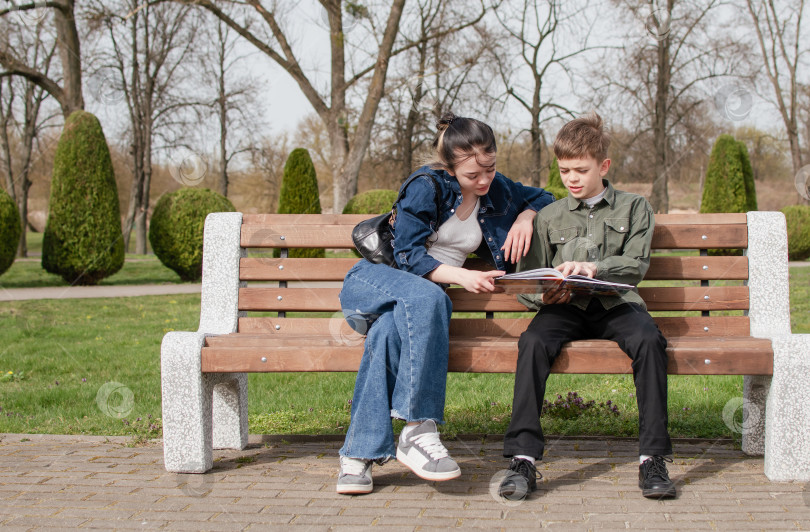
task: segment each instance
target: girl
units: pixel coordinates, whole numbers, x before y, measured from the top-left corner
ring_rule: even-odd
[[[447,113],[439,121],[434,142],[435,158],[406,181],[394,212],[394,254],[397,268],[361,260],[347,273],[340,296],[343,312],[352,328],[367,336],[353,396],[351,420],[340,458],[337,492],[347,494],[370,493],[373,488],[371,469],[374,462],[381,464],[394,457],[422,478],[436,482],[460,477],[460,470],[439,439],[437,424],[443,423],[449,348],[449,321],[453,305],[444,290],[448,284],[456,284],[473,293],[494,291],[493,278],[505,274],[508,262],[513,264],[529,250],[535,213],[555,199],[549,192],[515,183],[495,171],[496,143],[492,129],[480,121]],[[484,272],[462,268],[465,260],[471,251],[490,262],[496,270]],[[408,421],[395,445],[391,418]]]

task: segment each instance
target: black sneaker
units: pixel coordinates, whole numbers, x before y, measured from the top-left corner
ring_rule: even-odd
[[[537,486],[537,479],[543,476],[537,473],[536,466],[528,460],[517,458],[512,458],[509,466],[509,470],[501,484],[498,492],[500,496],[509,500],[522,500],[527,498],[530,492],[536,490]]]
[[[669,477],[665,462],[672,462],[672,459],[668,459],[656,454],[639,465],[639,486],[644,497],[660,499],[665,498],[671,498],[676,496],[676,489],[674,484]]]

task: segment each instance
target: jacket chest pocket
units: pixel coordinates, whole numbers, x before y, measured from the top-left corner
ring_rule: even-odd
[[[606,251],[605,256],[617,255],[621,253],[629,232],[629,218],[609,218],[605,220],[604,243]]]
[[[578,227],[569,227],[567,228],[551,230],[548,232],[549,242],[552,246],[562,246],[574,240],[578,235]]]

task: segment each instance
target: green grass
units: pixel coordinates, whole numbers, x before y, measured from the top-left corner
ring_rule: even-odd
[[[0,276],[0,289],[21,288],[56,287],[69,285],[60,276],[48,273],[41,266],[41,256],[43,233],[28,232],[27,240],[29,259],[16,260],[9,270]],[[100,285],[127,285],[148,284],[181,283],[182,281],[176,273],[162,264],[154,255],[138,255],[130,253],[126,255],[126,263],[119,272],[101,281]],[[134,233],[130,243],[130,248],[134,250]]]
[[[0,311],[0,432],[121,435],[132,435],[135,440],[160,436],[161,423],[159,352],[162,335],[171,330],[197,330],[200,295],[178,295],[111,299],[54,300],[5,302]],[[287,374],[251,374],[249,412],[251,433],[339,434],[346,432],[355,375],[351,373],[291,373]],[[631,376],[581,375],[552,375],[549,380],[547,399],[575,391],[585,400],[610,401],[618,407],[618,417],[596,407],[571,420],[552,415],[542,418],[547,434],[636,436],[637,413]],[[728,401],[742,396],[742,378],[735,376],[670,376],[669,381],[670,434],[677,437],[740,437],[726,426],[721,412]],[[514,376],[495,374],[449,374],[448,381],[445,433],[502,433],[508,424]],[[810,333],[810,267],[791,268],[791,307],[794,332]],[[124,387],[114,392],[115,385],[106,383],[119,383]]]
[[[112,276],[104,279],[98,284],[103,285],[128,285],[174,283],[181,283],[182,281],[176,273],[162,264],[155,256],[127,255],[127,259],[121,270]],[[17,260],[0,278],[0,288],[29,288],[69,286],[60,276],[49,273],[43,269],[39,260]]]

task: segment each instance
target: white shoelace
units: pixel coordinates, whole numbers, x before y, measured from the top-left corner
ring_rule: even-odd
[[[344,475],[348,475],[361,476],[364,472],[366,468],[366,461],[362,459],[359,459],[342,456],[340,459],[341,465],[341,469]]]
[[[412,438],[413,443],[417,445],[426,451],[430,455],[432,459],[437,460],[449,456],[448,451],[440,441],[438,432],[429,432],[418,435]]]

